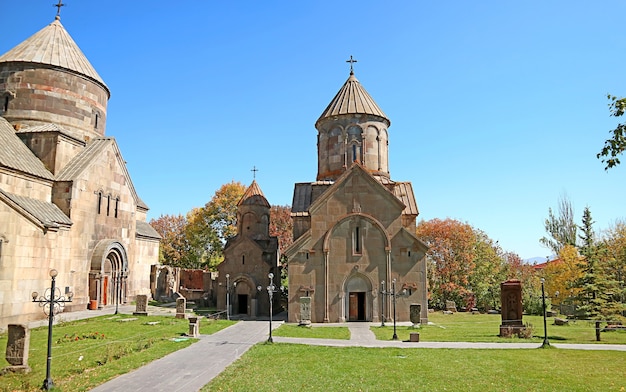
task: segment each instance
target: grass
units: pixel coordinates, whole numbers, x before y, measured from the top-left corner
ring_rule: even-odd
[[[528,349],[505,350],[485,349],[413,349],[348,347],[344,348],[275,343],[256,345],[201,390],[203,391],[368,391],[511,391],[623,391],[626,386],[626,357],[623,352],[609,351],[596,351]]]
[[[120,374],[126,373],[143,365],[177,350],[188,346],[197,340],[182,337],[188,330],[188,320],[166,316],[131,317],[127,315],[107,316],[57,324],[53,327],[51,375],[57,391],[86,391]],[[46,372],[47,340],[47,327],[32,329],[28,362],[33,372],[26,374],[8,374],[0,377],[0,392],[26,391],[36,391],[41,388]],[[211,334],[234,323],[222,320],[202,320],[200,326],[200,334]],[[2,334],[0,338],[0,347],[6,347],[7,334]],[[0,361],[0,369],[9,365],[3,357]],[[126,319],[130,321],[119,321]]]
[[[306,327],[289,324],[284,324],[271,332],[276,336],[300,338],[338,339],[345,340],[350,340],[350,333],[348,327],[328,327],[322,326],[318,327],[316,326]]]
[[[405,326],[396,328],[399,340],[408,340],[410,332],[420,332],[420,341],[428,341],[432,342],[439,341],[454,342],[458,341],[471,342],[523,342],[542,343],[544,334],[543,327],[543,318],[539,316],[523,316],[523,322],[530,325],[532,329],[532,337],[528,339],[498,337],[501,315],[458,313],[447,315],[438,312],[429,314],[429,321],[435,325],[425,325],[417,329]],[[548,318],[548,338],[551,343],[608,344],[626,344],[626,331],[601,332],[601,342],[595,342],[595,323],[588,321],[570,321],[569,325],[557,326],[553,324],[553,319]],[[378,340],[391,340],[393,333],[392,323],[386,323],[385,327],[371,327]]]

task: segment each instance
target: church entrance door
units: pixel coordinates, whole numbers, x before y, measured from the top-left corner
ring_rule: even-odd
[[[365,304],[366,297],[365,292],[349,292],[349,316],[348,321],[366,321],[365,312],[366,305]]]
[[[238,308],[238,314],[247,314],[248,295],[246,294],[238,294],[238,305],[237,310]]]

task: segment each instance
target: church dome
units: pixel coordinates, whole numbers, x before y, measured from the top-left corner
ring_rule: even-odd
[[[94,138],[105,136],[106,109],[110,91],[83,53],[61,24],[58,15],[54,21],[4,54],[0,56],[0,114],[17,128],[23,129],[33,126],[48,124],[57,124],[78,140],[88,141]]]

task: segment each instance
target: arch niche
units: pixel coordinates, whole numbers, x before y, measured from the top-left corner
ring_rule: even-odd
[[[96,300],[99,308],[109,305],[121,304],[126,302],[128,289],[127,285],[128,269],[128,258],[126,250],[123,244],[116,240],[101,240],[96,246],[91,261],[91,268],[89,276],[89,292],[90,300]]]
[[[247,275],[239,275],[234,278],[232,294],[230,301],[232,308],[232,316],[247,317],[254,319],[259,315],[259,298],[260,292],[258,291],[253,278]]]

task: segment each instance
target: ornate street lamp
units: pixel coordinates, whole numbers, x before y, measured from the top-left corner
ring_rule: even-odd
[[[226,274],[226,310],[227,320],[230,320],[230,286],[229,279],[230,275],[228,274]]]
[[[126,280],[126,277],[124,273],[124,271],[120,271],[117,275],[115,280],[116,286],[116,307],[115,314],[119,314],[119,305],[122,293],[122,283],[125,278]]]
[[[272,335],[272,329],[273,307],[273,294],[275,291],[276,287],[273,282],[273,280],[274,274],[270,272],[268,275],[269,281],[269,285],[267,286],[267,290],[269,298],[269,335],[268,342],[272,343],[273,342]]]
[[[71,292],[67,293],[68,297],[67,300],[56,287],[55,279],[58,274],[57,270],[53,269],[49,272],[51,279],[51,287],[44,292],[44,295],[40,296],[37,292],[32,292],[32,302],[39,303],[39,306],[43,308],[43,312],[47,315],[49,320],[48,327],[47,358],[46,373],[46,377],[43,383],[42,389],[49,390],[53,387],[53,381],[51,377],[52,341],[52,331],[54,315],[62,311],[66,302],[72,302],[73,293]]]
[[[381,292],[380,290],[381,298],[381,327],[385,327],[385,295],[387,295],[386,291],[385,290],[385,280],[381,281]]]
[[[394,278],[392,282],[392,291],[391,295],[393,296],[393,324],[394,330],[392,340],[398,340],[398,337],[396,331],[396,279]]]
[[[542,301],[543,309],[543,313],[544,335],[544,339],[541,347],[544,348],[548,346],[550,346],[550,344],[548,340],[547,331],[546,310],[545,296],[544,285],[545,279],[541,278]]]

